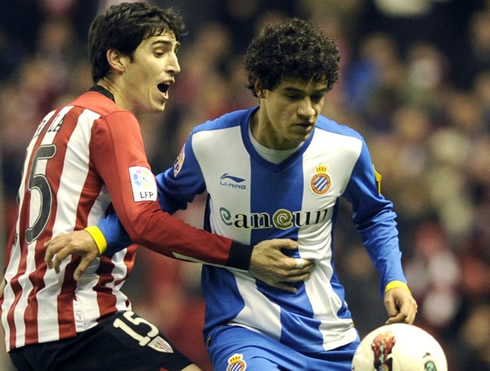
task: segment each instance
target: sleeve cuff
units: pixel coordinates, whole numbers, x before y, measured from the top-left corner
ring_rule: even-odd
[[[253,246],[241,244],[233,240],[228,260],[226,264],[227,266],[235,268],[246,271],[249,269],[250,265],[251,257],[253,249]]]
[[[105,253],[108,247],[107,242],[104,235],[101,231],[97,226],[90,226],[85,228],[86,231],[91,235],[95,242],[99,251],[100,256],[101,255]]]
[[[404,288],[408,290],[411,294],[411,292],[408,286],[405,282],[401,281],[392,281],[388,283],[385,288],[385,293],[394,288]]]

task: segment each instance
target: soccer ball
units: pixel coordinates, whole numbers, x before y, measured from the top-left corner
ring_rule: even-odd
[[[437,340],[426,331],[413,325],[397,323],[382,326],[372,331],[363,338],[355,353],[353,360],[352,370],[360,371],[447,371],[447,361],[443,350]]]

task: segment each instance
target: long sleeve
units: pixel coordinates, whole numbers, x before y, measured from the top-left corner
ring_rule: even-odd
[[[91,152],[91,160],[111,195],[113,206],[122,225],[133,242],[151,249],[162,254],[183,259],[194,260],[244,269],[248,269],[252,247],[236,243],[227,238],[211,234],[205,231],[189,226],[182,221],[161,210],[157,197],[156,183],[147,161],[139,126],[134,116],[126,112],[115,112],[97,121],[92,133]]]
[[[407,281],[404,275],[401,262],[401,253],[399,246],[398,231],[396,221],[396,214],[393,209],[393,204],[380,193],[380,177],[375,170],[367,147],[364,140],[361,154],[353,170],[352,175],[343,196],[352,204],[353,214],[353,221],[362,238],[363,243],[367,250],[373,262],[381,276],[380,288],[383,293],[386,285],[392,281]]]

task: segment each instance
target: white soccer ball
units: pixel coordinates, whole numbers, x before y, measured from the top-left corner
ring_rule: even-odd
[[[353,361],[352,370],[360,371],[447,371],[447,361],[443,350],[437,340],[426,331],[413,325],[397,323],[382,326],[372,331],[364,337],[355,353]]]

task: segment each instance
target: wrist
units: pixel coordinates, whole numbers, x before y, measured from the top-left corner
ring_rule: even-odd
[[[104,254],[107,250],[107,242],[104,235],[101,231],[97,226],[90,226],[85,228],[85,232],[86,230],[91,236],[96,244],[97,247],[99,251],[99,255],[100,255]]]
[[[388,283],[385,288],[385,294],[390,290],[394,288],[403,288],[407,290],[411,293],[411,292],[408,286],[405,282],[401,281],[396,281],[396,280]]]

